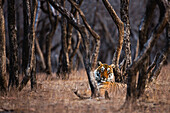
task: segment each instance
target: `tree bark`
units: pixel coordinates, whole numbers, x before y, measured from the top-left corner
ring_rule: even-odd
[[[9,37],[10,53],[10,70],[9,81],[8,88],[12,87],[13,88],[15,86],[17,88],[19,84],[19,74],[18,59],[18,49],[17,40],[17,36],[16,31],[17,33],[16,26],[15,10],[15,0],[8,0],[8,29]]]
[[[125,34],[124,39],[125,49],[126,59],[125,70],[124,70],[126,73],[126,68],[129,67],[132,62],[131,54],[131,50],[130,35],[130,28],[129,13],[129,0],[121,0],[121,10],[120,8],[121,20],[123,21],[124,25],[124,34]]]
[[[62,69],[63,75],[64,73],[63,79],[68,79],[68,76],[67,76],[69,69],[69,65],[70,67],[69,62],[68,48],[67,45],[67,37],[66,22],[66,18],[62,15],[61,27],[62,37],[61,35],[62,41]],[[61,3],[62,6],[65,7],[65,0],[62,0]]]
[[[35,70],[36,66],[35,51],[35,19],[37,7],[37,2],[36,0],[32,0],[31,6],[32,4],[31,11],[31,19],[30,30],[30,34],[28,38],[29,51],[28,62],[26,69],[26,73],[24,78],[23,79],[19,88],[20,91],[24,88],[28,81],[29,80],[31,79],[31,89],[34,89],[32,90],[36,89],[37,85],[36,80],[36,68]]]
[[[5,76],[6,76],[6,48],[5,44],[6,46],[5,37],[5,25],[3,13],[2,2],[2,0],[0,0],[0,94],[4,94],[7,90],[7,84]]]
[[[28,38],[30,34],[29,29],[30,29],[29,26],[31,22],[31,14],[30,9],[31,11],[30,7],[30,3],[29,0],[24,0],[23,3],[23,8],[24,22],[24,37],[23,42],[22,57],[22,67],[24,68],[22,68],[25,75],[26,75],[26,69],[28,62],[29,51],[28,46]]]

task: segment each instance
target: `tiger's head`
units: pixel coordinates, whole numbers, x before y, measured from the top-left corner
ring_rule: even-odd
[[[98,68],[94,71],[95,78],[98,84],[108,82],[115,82],[115,77],[113,71],[114,66],[115,68],[114,64],[109,65],[107,64],[102,64],[99,60],[98,64]]]

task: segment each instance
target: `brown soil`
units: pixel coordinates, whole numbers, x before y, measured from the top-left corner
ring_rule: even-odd
[[[45,74],[37,74],[38,84],[38,88],[35,92],[30,90],[30,83],[28,83],[26,87],[19,93],[13,92],[12,91],[5,96],[0,96],[0,112],[10,113],[11,112],[21,112],[23,113],[28,112],[55,113],[87,113],[91,112],[96,113],[102,113],[123,112],[127,112],[127,109],[121,109],[125,101],[126,93],[126,87],[122,85],[117,86],[116,90],[109,93],[111,99],[107,100],[103,97],[96,99],[87,99],[81,100],[75,95],[73,91],[78,88],[78,92],[84,96],[90,96],[90,91],[87,78],[85,72],[82,70],[71,74],[69,80],[57,80],[54,73],[52,80],[45,80]],[[145,93],[145,97],[138,100],[136,105],[132,107],[134,109],[128,109],[129,112],[145,112],[170,113],[170,65],[163,67],[163,68],[159,77],[155,83],[150,84]]]

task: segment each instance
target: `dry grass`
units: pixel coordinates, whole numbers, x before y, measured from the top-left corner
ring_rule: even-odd
[[[30,90],[30,83],[28,83],[26,87],[19,93],[15,92],[8,93],[7,96],[0,97],[0,112],[36,112],[61,113],[61,112],[66,113],[68,112],[73,113],[85,113],[89,112],[98,113],[103,113],[122,112],[126,112],[126,110],[117,111],[124,103],[126,95],[126,87],[120,85],[114,92],[109,93],[111,99],[107,100],[102,97],[99,99],[90,99],[82,100],[77,97],[73,92],[74,89],[78,89],[79,93],[85,96],[90,96],[90,91],[87,78],[85,72],[81,70],[70,75],[69,80],[59,80],[55,79],[55,74],[52,80],[45,80],[45,74],[37,74],[38,80],[38,88],[35,92]],[[157,113],[163,112],[167,113],[170,112],[170,76],[169,78],[170,72],[170,65],[163,68],[159,77],[157,81],[149,86],[146,91],[144,98],[142,98],[137,102],[137,106],[135,106],[132,112],[159,112]]]

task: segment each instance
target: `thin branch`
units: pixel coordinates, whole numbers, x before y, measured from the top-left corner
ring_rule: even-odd
[[[159,75],[162,68],[164,64],[164,62],[167,58],[168,52],[167,50],[163,52],[159,58],[156,63],[156,65],[151,74],[149,79],[149,83],[157,79],[158,75]]]
[[[136,43],[135,55],[134,59],[136,59],[138,57],[139,51],[139,38]]]
[[[146,73],[147,74],[149,74],[153,68],[156,64],[157,61],[160,55],[160,53],[158,52],[155,57],[152,63],[149,67]]]
[[[70,60],[70,69],[73,69],[73,59],[77,52],[79,48],[81,40],[81,33],[80,35],[79,31],[77,31],[77,41],[76,45],[73,49],[73,51],[70,56],[69,58]],[[79,24],[80,22],[79,16],[77,11],[77,20]]]
[[[35,42],[37,53],[38,53],[41,60],[42,65],[42,69],[45,70],[46,68],[44,57],[44,56],[41,49],[39,45],[38,38],[36,36],[35,41]]]

